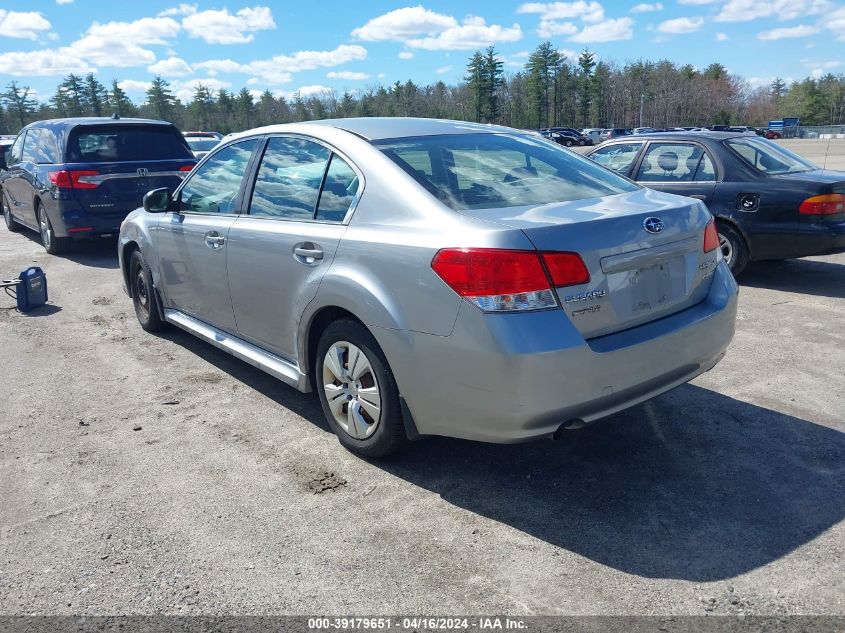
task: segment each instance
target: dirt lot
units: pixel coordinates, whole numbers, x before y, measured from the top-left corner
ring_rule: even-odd
[[[345,452],[326,428],[317,401],[177,330],[158,336],[143,333],[121,288],[112,242],[92,245],[61,259],[46,255],[32,232],[16,235],[0,229],[0,274],[9,276],[34,263],[48,273],[52,303],[28,316],[9,308],[13,302],[0,294],[0,363],[4,376],[0,403],[0,612],[56,614],[246,613],[357,614],[380,613],[640,614],[807,613],[845,614],[845,388],[845,255],[753,266],[742,280],[737,337],[723,363],[691,384],[559,441],[502,447],[435,438],[417,443],[407,455],[389,462],[367,463]]]

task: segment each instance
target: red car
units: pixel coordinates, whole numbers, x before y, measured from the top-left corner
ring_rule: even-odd
[[[764,135],[765,135],[765,138],[770,139],[782,139],[784,135],[780,132],[772,130],[767,130]]]

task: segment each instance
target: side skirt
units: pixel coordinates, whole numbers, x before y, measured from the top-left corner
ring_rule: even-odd
[[[164,309],[164,317],[166,321],[194,335],[244,361],[262,370],[302,392],[311,392],[311,386],[307,376],[301,372],[297,366],[254,345],[177,310],[169,309]]]

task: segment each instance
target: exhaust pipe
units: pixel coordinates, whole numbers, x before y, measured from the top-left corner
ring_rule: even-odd
[[[558,440],[562,438],[566,431],[576,430],[584,428],[587,424],[582,418],[574,418],[563,422],[553,435],[553,439]]]

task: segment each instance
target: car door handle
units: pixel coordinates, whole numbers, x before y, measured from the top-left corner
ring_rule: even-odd
[[[219,249],[223,247],[225,243],[225,237],[221,236],[217,231],[208,231],[204,236],[205,243],[207,247],[213,250]]]
[[[302,263],[309,264],[315,264],[318,260],[322,260],[324,255],[323,251],[319,246],[309,242],[294,245],[293,252],[295,258]]]

